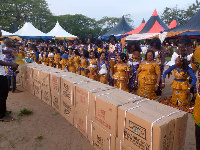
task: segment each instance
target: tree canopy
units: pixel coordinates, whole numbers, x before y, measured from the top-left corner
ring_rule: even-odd
[[[170,7],[166,7],[163,12],[161,16],[161,18],[165,23],[170,24],[172,20],[173,20],[175,16],[177,17],[179,22],[181,23],[179,24],[183,24],[187,22],[191,17],[195,15],[199,9],[200,7],[200,2],[199,4],[198,0],[195,0],[195,2],[191,4],[186,8],[181,9],[180,7],[179,9],[177,4],[175,7],[168,8]]]
[[[49,32],[53,28],[57,20],[66,31],[79,37],[85,38],[88,34],[92,35],[96,37],[103,34],[107,32],[117,24],[121,20],[121,16],[119,17],[111,17],[105,16],[98,20],[79,14],[72,15],[68,14],[59,16],[54,16],[51,12],[46,1],[47,0],[0,0],[0,24],[4,30],[12,33],[16,31],[16,27],[21,28],[26,21],[30,21],[35,27],[44,32]],[[165,8],[161,16],[161,18],[165,23],[169,24],[173,20],[176,15],[180,23],[184,23],[188,20],[197,12],[200,7],[200,3],[196,0],[195,2],[190,5],[186,8],[182,9],[178,8],[178,5],[170,8],[168,7]],[[125,17],[128,23],[133,27],[133,23],[134,23],[130,14],[126,14]]]

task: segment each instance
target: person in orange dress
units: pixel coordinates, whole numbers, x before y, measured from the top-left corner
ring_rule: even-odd
[[[142,97],[154,100],[155,100],[159,97],[156,94],[156,92],[158,89],[160,81],[161,75],[160,71],[160,67],[158,63],[154,61],[153,60],[155,56],[155,54],[153,50],[148,50],[145,56],[145,61],[142,61],[137,71],[135,82],[135,86],[136,88],[138,84],[138,86],[137,95]],[[138,83],[139,81],[139,85]]]
[[[48,66],[53,67],[54,57],[54,52],[53,54],[54,50],[52,47],[49,47],[48,60]]]
[[[87,50],[83,50],[83,53],[80,60],[80,64],[79,69],[80,75],[87,77],[87,70],[89,62],[89,52]]]
[[[73,55],[70,57],[68,57],[67,66],[69,72],[76,73],[76,69],[74,63],[74,56]]]
[[[54,49],[55,54],[54,57],[54,67],[58,68],[59,70],[60,66],[60,60],[61,58],[60,51],[56,46]]]
[[[187,57],[186,53],[184,56],[184,54],[181,56],[179,56],[176,58],[175,65],[173,65],[165,71],[163,76],[162,83],[162,88],[166,87],[165,86],[165,81],[166,75],[170,73],[173,69],[174,73],[174,77],[175,76],[174,80],[171,84],[171,86],[173,89],[171,101],[171,103],[180,106],[189,106],[190,104],[190,89],[194,86],[196,86],[196,82],[197,80],[194,73],[192,69],[188,67]],[[187,79],[189,75],[192,79],[191,85]]]
[[[59,62],[62,67],[61,66],[61,70],[66,70],[67,63],[68,55],[67,57],[67,52],[65,51],[61,57],[61,61]]]
[[[190,61],[193,70],[198,71],[198,75],[197,90],[197,94],[195,102],[195,105],[193,113],[193,117],[195,121],[195,128],[196,144],[196,149],[199,150],[200,150],[200,46],[198,46],[195,50],[195,51],[191,60],[191,63]]]
[[[130,69],[127,64],[127,59],[126,54],[122,53],[121,53],[118,58],[118,62],[114,67],[116,71],[117,72],[113,75],[114,83],[114,87],[115,87],[128,92],[129,91],[128,89],[129,73]]]
[[[79,51],[77,50],[79,49],[77,49],[73,51],[74,55],[74,62],[75,64],[74,65],[76,70],[76,74],[80,74],[80,72],[78,68],[79,68],[81,60]]]
[[[89,70],[88,77],[91,79],[98,81],[98,75],[97,71],[98,67],[97,69],[98,61],[97,55],[96,51],[91,51],[90,53],[90,57],[88,69]]]

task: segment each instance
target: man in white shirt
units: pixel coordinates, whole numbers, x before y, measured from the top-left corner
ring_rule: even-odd
[[[13,120],[13,118],[8,116],[6,116],[6,100],[8,96],[9,89],[8,88],[8,81],[5,73],[5,69],[4,66],[10,66],[15,69],[19,68],[18,67],[18,64],[14,63],[12,63],[4,62],[3,59],[4,58],[3,55],[5,53],[11,53],[8,51],[6,52],[2,50],[2,46],[0,44],[0,121],[3,121],[8,122],[12,120]],[[0,37],[2,36],[1,27],[0,28]]]

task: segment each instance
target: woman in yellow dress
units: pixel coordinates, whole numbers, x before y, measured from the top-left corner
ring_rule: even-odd
[[[83,53],[81,58],[80,65],[79,69],[80,75],[87,77],[87,70],[89,62],[89,52],[87,50],[83,50]]]
[[[109,63],[106,59],[106,53],[105,52],[101,52],[100,55],[100,60],[98,64],[98,72],[100,76],[100,82],[106,84],[108,83],[108,80],[110,72],[110,68]]]
[[[138,94],[139,96],[154,100],[156,100],[158,97],[155,92],[157,91],[159,86],[161,75],[160,71],[160,67],[158,63],[154,61],[153,60],[155,56],[155,54],[153,50],[148,50],[145,55],[145,61],[142,61],[137,71],[135,82],[135,86],[136,88],[138,84],[137,96]],[[138,83],[139,80],[139,85]]]
[[[114,68],[116,71],[117,72],[113,75],[114,83],[114,87],[115,87],[128,92],[129,91],[128,89],[129,73],[130,69],[127,64],[127,59],[126,54],[122,53],[121,53],[118,58],[118,62],[114,67]]]
[[[49,66],[53,67],[54,57],[54,52],[53,54],[54,50],[52,47],[49,47],[48,60],[48,66]]]
[[[88,69],[89,70],[88,77],[91,79],[98,81],[97,67],[98,63],[97,54],[95,51],[91,51],[90,53],[90,57]]]
[[[174,80],[171,84],[171,86],[173,89],[171,101],[172,104],[180,106],[185,106],[190,105],[190,89],[197,84],[196,83],[197,80],[194,73],[193,73],[192,69],[188,67],[187,57],[186,53],[185,55],[183,54],[182,56],[178,56],[175,61],[175,65],[173,65],[165,71],[163,76],[162,83],[162,88],[166,87],[165,86],[165,79],[167,74],[171,73],[171,71],[174,71],[174,76],[175,76]],[[192,81],[190,85],[188,80],[187,79],[189,75],[192,79]]]
[[[76,73],[76,69],[74,63],[74,56],[70,56],[72,57],[69,57],[67,63],[67,67],[69,72]]]
[[[61,68],[62,70],[66,70],[67,63],[68,55],[67,57],[67,52],[65,51],[63,55],[62,54],[60,64],[62,67]]]
[[[198,77],[197,90],[197,94],[195,102],[194,112],[193,113],[193,117],[195,121],[195,127],[196,143],[196,149],[199,150],[200,148],[200,46],[198,46],[195,50],[194,55],[193,53],[193,58],[191,60],[191,65],[193,70],[198,71]]]
[[[77,49],[73,51],[74,57],[74,63],[76,64],[74,64],[76,71],[75,70],[76,74],[80,74],[80,72],[78,68],[79,68],[81,59],[80,57],[80,53],[79,53],[78,49]]]
[[[55,54],[54,57],[54,67],[58,68],[59,70],[60,66],[60,60],[61,58],[60,51],[56,46],[54,49]]]

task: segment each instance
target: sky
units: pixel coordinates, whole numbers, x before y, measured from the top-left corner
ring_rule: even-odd
[[[176,6],[176,5],[181,9],[187,8],[188,5],[193,3],[196,1],[194,0],[97,0],[46,0],[52,13],[55,15],[61,15],[70,14],[72,15],[77,14],[81,14],[94,19],[98,20],[105,16],[112,17],[121,17],[124,15],[129,14],[131,15],[131,19],[135,22],[132,24],[135,28],[139,26],[142,21],[143,17],[144,18],[146,22],[151,16],[155,8],[157,11],[159,16],[161,16],[162,12],[164,11],[165,7],[169,7],[171,8]]]

